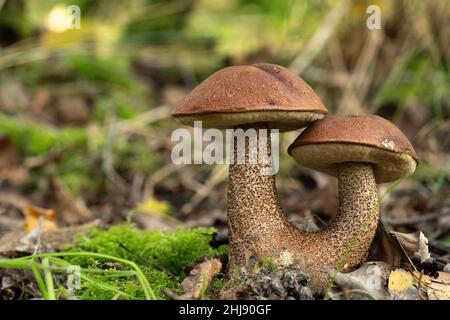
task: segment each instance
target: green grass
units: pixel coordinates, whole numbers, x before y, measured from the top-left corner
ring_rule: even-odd
[[[142,231],[129,224],[124,224],[107,230],[93,229],[86,235],[80,235],[75,243],[62,252],[40,254],[14,259],[6,259],[0,260],[0,268],[21,269],[27,269],[32,270],[43,299],[63,299],[73,297],[84,300],[137,299],[166,299],[160,289],[169,288],[179,292],[181,282],[186,276],[186,269],[202,257],[206,255],[212,256],[220,254],[226,251],[226,246],[215,249],[208,246],[214,229],[209,228],[181,229],[172,232],[154,231]],[[70,266],[80,266],[81,286],[70,293],[65,281],[56,282],[55,279],[67,278]],[[202,292],[203,297],[207,294]]]

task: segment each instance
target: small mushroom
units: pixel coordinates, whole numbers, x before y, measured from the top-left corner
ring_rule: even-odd
[[[375,115],[366,115],[362,116],[330,116],[314,123],[304,130],[288,149],[289,152],[299,164],[338,177],[339,213],[332,223],[327,229],[314,233],[300,232],[298,236],[299,246],[298,257],[309,271],[313,291],[319,292],[325,289],[330,279],[328,273],[330,269],[341,269],[344,265],[352,267],[360,263],[370,247],[377,227],[379,203],[376,184],[396,180],[414,172],[417,164],[417,156],[410,142],[396,126],[387,120]]]
[[[300,78],[283,67],[271,64],[256,64],[249,66],[234,66],[217,71],[205,80],[183,99],[171,114],[183,124],[193,125],[195,121],[202,121],[202,127],[225,129],[230,128],[247,130],[276,128],[285,131],[301,128],[316,120],[323,118],[327,110],[313,90]],[[267,175],[267,168],[274,164],[260,161],[253,163],[248,159],[255,149],[255,144],[246,143],[244,163],[231,163],[229,167],[228,202],[228,222],[230,243],[229,266],[246,266],[251,257],[257,260],[278,256],[283,252],[290,249],[290,245],[295,238],[295,228],[288,222],[279,205],[274,174]],[[265,143],[270,162],[272,163],[270,131],[256,130],[258,143]],[[233,139],[233,147],[236,155],[237,151],[237,139]]]

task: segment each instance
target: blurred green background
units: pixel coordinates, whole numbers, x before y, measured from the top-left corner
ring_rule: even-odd
[[[422,162],[413,176],[404,180],[384,202],[382,209],[384,220],[399,228],[423,228],[435,238],[445,239],[450,229],[450,120],[450,2],[445,0],[352,1],[198,0],[162,1],[148,0],[52,1],[0,0],[0,202],[11,219],[21,219],[21,213],[7,208],[19,206],[18,201],[56,210],[58,223],[63,226],[77,224],[97,218],[112,224],[119,223],[135,212],[137,222],[146,229],[179,225],[225,226],[226,168],[198,165],[180,167],[172,165],[170,133],[179,126],[170,116],[170,110],[182,97],[211,73],[225,66],[261,62],[279,63],[297,73],[316,90],[331,113],[375,113],[389,119],[399,126],[411,140]],[[282,135],[281,163],[278,184],[284,209],[293,219],[316,215],[326,221],[337,211],[334,180],[297,166],[285,151],[298,133],[293,132]],[[382,30],[368,30],[366,7],[375,3],[381,10]],[[81,29],[67,29],[68,5],[78,5],[81,10]],[[430,214],[437,216],[412,225],[401,221]]]

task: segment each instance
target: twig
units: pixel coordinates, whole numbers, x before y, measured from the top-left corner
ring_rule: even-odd
[[[402,251],[404,255],[407,259],[410,264],[414,269],[417,273],[418,271],[416,267],[408,255],[401,242],[402,241],[399,241],[397,237],[394,233],[390,232],[388,233],[393,236],[393,237],[396,241]]]
[[[118,133],[123,134],[127,132],[133,132],[140,129],[147,127],[148,125],[167,118],[170,116],[170,112],[171,110],[170,106],[164,105],[155,108],[149,111],[145,112],[134,118],[130,120],[121,121],[116,123],[115,129]]]
[[[127,189],[125,180],[115,171],[113,161],[113,148],[115,139],[117,134],[117,130],[115,117],[113,113],[109,113],[109,121],[108,132],[106,142],[104,147],[102,151],[102,167],[104,171],[106,176],[124,193]]]
[[[189,202],[182,206],[181,211],[185,215],[191,212],[195,207],[199,205],[202,200],[206,197],[215,186],[219,184],[226,179],[228,170],[228,166],[219,166],[214,169],[209,178],[203,186],[199,188]]]
[[[32,204],[29,200],[22,196],[16,193],[7,191],[1,191],[0,194],[0,203],[2,203],[10,205],[18,209],[22,210],[28,207],[32,206]]]
[[[172,173],[184,167],[184,165],[176,165],[172,163],[170,164],[165,166],[155,172],[146,179],[144,185],[143,198],[147,199],[153,197],[154,193],[154,189],[157,183],[158,183]]]

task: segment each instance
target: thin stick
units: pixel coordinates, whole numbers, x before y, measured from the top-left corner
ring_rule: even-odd
[[[213,188],[222,182],[227,178],[228,166],[220,166],[215,168],[206,182],[202,187],[197,190],[195,195],[191,199],[188,203],[187,203],[181,208],[181,212],[185,215],[189,213],[199,205],[210,193]]]

